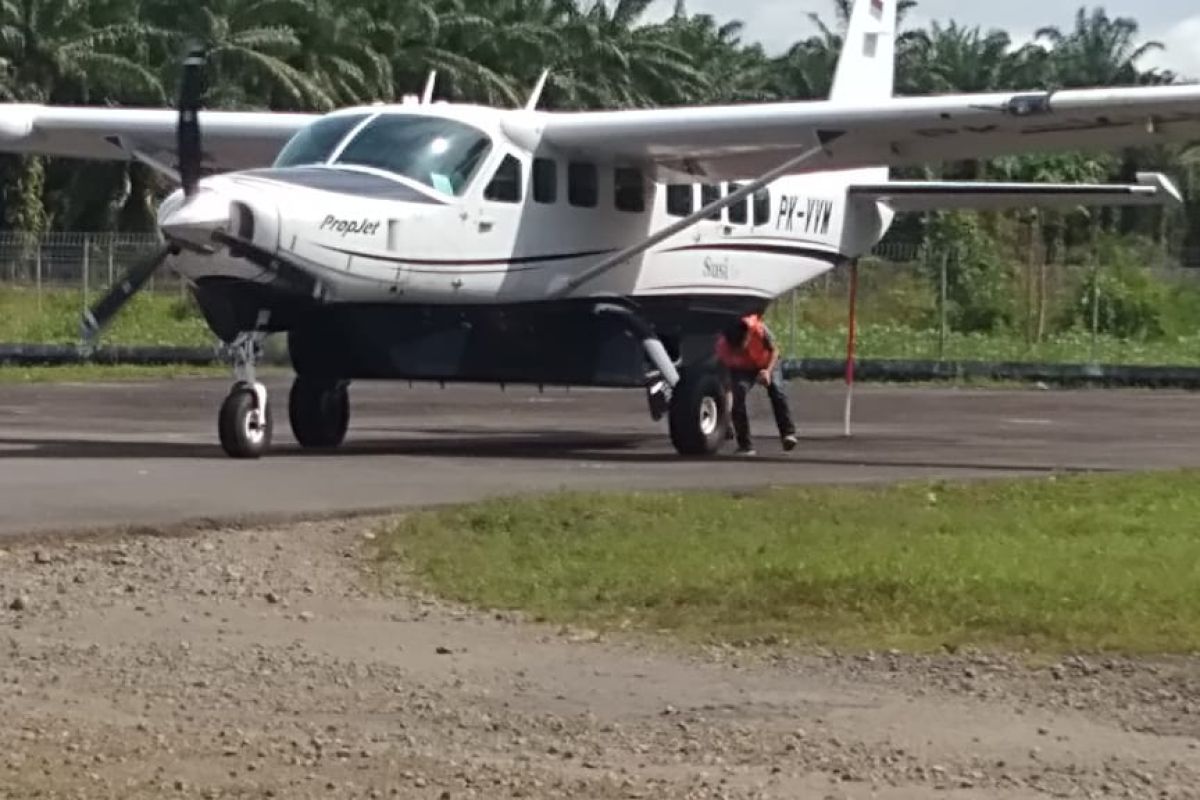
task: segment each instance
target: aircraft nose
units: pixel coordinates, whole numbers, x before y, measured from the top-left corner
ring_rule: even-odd
[[[211,245],[213,233],[228,230],[231,222],[231,199],[223,193],[210,188],[202,188],[189,198],[184,198],[181,191],[173,195],[161,207],[159,225],[165,236],[170,239],[205,246]]]

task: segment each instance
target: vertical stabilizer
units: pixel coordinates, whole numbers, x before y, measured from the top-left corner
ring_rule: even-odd
[[[897,0],[855,0],[852,10],[829,99],[850,103],[866,103],[892,98],[894,89],[897,12]]]
[[[829,99],[834,102],[858,105],[885,102],[894,96],[898,0],[854,0]],[[895,215],[886,205],[871,200],[856,199],[847,196],[840,248],[843,253],[856,257],[866,252],[885,235]],[[848,188],[855,184],[887,183],[891,174],[888,166],[878,166],[836,172],[837,179]]]

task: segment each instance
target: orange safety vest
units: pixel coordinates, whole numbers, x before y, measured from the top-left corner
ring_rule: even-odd
[[[736,348],[727,341],[724,335],[719,335],[717,345],[717,357],[724,366],[731,370],[760,371],[769,368],[773,355],[771,349],[767,346],[765,325],[757,315],[748,315],[744,319],[749,331],[744,347]]]

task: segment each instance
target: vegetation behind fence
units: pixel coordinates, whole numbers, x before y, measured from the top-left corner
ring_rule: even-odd
[[[1041,249],[999,251],[886,242],[859,265],[859,355],[865,358],[890,358],[1127,364],[1200,365],[1200,270],[1181,266],[1186,260],[1155,245],[1128,239],[1099,236],[1090,248],[1063,249],[1061,258],[1051,258]],[[138,258],[159,245],[154,235],[59,233],[39,237],[0,233],[0,342],[77,343],[80,315]],[[778,300],[769,312],[772,327],[792,356],[811,358],[845,356],[848,315],[848,270],[837,270]],[[214,342],[181,278],[169,269],[161,271],[106,332],[105,341],[118,344],[207,345]]]

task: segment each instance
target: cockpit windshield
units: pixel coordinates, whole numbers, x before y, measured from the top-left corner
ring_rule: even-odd
[[[491,145],[489,137],[474,127],[446,118],[406,114],[383,114],[370,122],[355,135],[333,162],[335,164],[358,165],[381,169],[407,177],[447,194],[459,195],[464,191],[477,168],[489,152]]]
[[[345,114],[323,117],[298,131],[283,148],[275,160],[274,167],[289,167],[322,164],[327,162],[342,141],[352,130],[370,115],[369,114]]]

